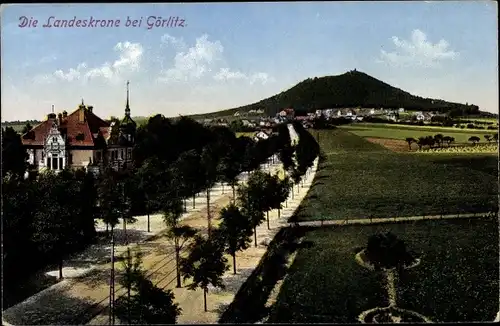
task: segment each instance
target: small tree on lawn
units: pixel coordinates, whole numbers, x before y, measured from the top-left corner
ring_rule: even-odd
[[[366,255],[369,260],[375,267],[379,269],[383,268],[388,269],[399,267],[402,267],[414,261],[413,255],[407,250],[405,242],[390,232],[376,234],[369,237],[366,250]]]
[[[195,236],[198,230],[186,225],[180,225],[180,220],[183,210],[183,205],[182,200],[174,197],[164,204],[163,211],[163,215],[164,221],[168,229],[166,234],[168,239],[174,242],[174,246],[176,261],[176,275],[177,287],[181,288],[180,262],[180,253],[187,241]]]
[[[236,252],[247,249],[251,241],[252,229],[251,224],[251,220],[241,212],[239,208],[234,204],[231,204],[221,210],[220,215],[221,223],[218,230],[224,244],[225,242],[226,252],[232,256],[233,260],[233,269],[235,275],[236,273]]]
[[[190,246],[190,252],[187,258],[181,258],[181,272],[182,270],[184,280],[191,278],[192,282],[186,287],[192,291],[199,287],[204,291],[204,311],[207,312],[207,306],[206,293],[207,295],[209,285],[216,287],[224,288],[222,277],[229,268],[227,260],[224,256],[224,248],[219,242],[204,238],[200,236],[196,236],[193,242]]]
[[[474,145],[480,141],[480,138],[476,136],[472,136],[467,140],[473,143],[473,145]]]
[[[257,246],[257,240],[256,229],[265,219],[264,211],[268,209],[269,203],[266,197],[266,189],[265,187],[267,174],[258,170],[252,173],[249,178],[246,185],[244,185],[238,188],[238,197],[243,214],[251,220],[254,231],[255,246]]]
[[[125,285],[130,287],[136,294],[125,296],[121,296],[116,300],[114,309],[117,316],[122,320],[128,320],[128,324],[175,324],[181,310],[174,301],[174,296],[171,290],[163,290],[157,287],[145,277],[141,267],[142,262],[140,256],[136,255],[135,261],[128,263],[131,267],[127,273],[128,275]]]
[[[135,258],[132,254],[131,249],[127,246],[127,253],[122,263],[123,267],[123,272],[122,277],[119,282],[127,291],[127,318],[129,325],[131,321],[131,292],[134,285],[142,274],[141,266],[142,262],[142,256],[140,251],[135,252]]]

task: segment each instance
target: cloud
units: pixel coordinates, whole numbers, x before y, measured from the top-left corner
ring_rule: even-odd
[[[166,46],[171,45],[175,48],[179,49],[183,49],[187,46],[182,38],[176,38],[168,34],[164,34],[161,38],[161,44]]]
[[[114,50],[119,53],[119,58],[112,63],[107,62],[99,67],[90,69],[85,74],[85,78],[90,79],[100,77],[107,79],[107,80],[118,79],[122,73],[127,72],[138,71],[141,63],[144,50],[140,43],[120,42],[115,45]]]
[[[431,67],[439,65],[439,62],[446,60],[453,60],[457,58],[459,53],[454,51],[449,48],[449,43],[443,39],[434,44],[427,40],[427,35],[418,29],[415,29],[412,33],[411,40],[404,40],[394,36],[392,37],[392,41],[398,50],[394,52],[386,52],[382,48],[379,62],[384,62],[394,66],[418,66]]]
[[[274,78],[270,77],[269,74],[263,72],[255,73],[249,76],[239,71],[232,71],[228,68],[221,68],[218,73],[213,76],[214,79],[218,81],[242,80],[246,80],[252,85],[259,82],[263,84],[263,85],[268,83],[274,81]]]
[[[109,81],[115,81],[119,80],[123,73],[137,71],[139,70],[144,50],[140,43],[120,42],[114,46],[114,51],[118,53],[118,58],[112,62],[107,62],[97,67],[89,68],[86,63],[81,63],[75,68],[71,68],[66,72],[62,70],[58,70],[51,74],[47,74],[35,76],[33,80],[36,83],[50,83],[59,80],[70,82],[80,80],[87,81],[85,80],[96,78],[103,78]]]
[[[57,78],[58,78],[62,80],[71,82],[72,81],[80,79],[84,70],[88,67],[85,63],[82,63],[78,65],[76,69],[70,68],[68,72],[66,74],[64,71],[60,70],[55,71],[53,75]]]
[[[247,79],[247,76],[239,71],[232,71],[228,68],[221,68],[219,72],[218,73],[214,75],[214,79],[219,81],[230,80]]]
[[[199,79],[207,73],[211,71],[211,67],[220,59],[224,49],[220,41],[210,42],[206,34],[196,39],[195,45],[186,51],[179,52],[175,55],[174,62],[174,67],[162,72],[158,80],[162,82],[177,81],[186,81],[190,79]]]
[[[263,84],[264,85],[271,82],[274,82],[275,80],[273,77],[269,76],[269,74],[261,72],[253,74],[250,78],[250,84],[253,84],[259,82]]]

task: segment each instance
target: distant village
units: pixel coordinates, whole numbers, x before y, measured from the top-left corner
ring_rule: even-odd
[[[447,115],[437,112],[407,111],[403,108],[396,109],[370,108],[353,108],[329,109],[317,110],[306,115],[296,115],[295,109],[289,108],[285,108],[277,113],[275,117],[269,116],[264,116],[264,110],[251,110],[247,112],[238,112],[234,113],[233,117],[226,118],[198,119],[199,123],[207,125],[226,126],[231,127],[237,125],[248,131],[266,129],[272,128],[276,125],[285,122],[294,121],[301,121],[304,127],[308,128],[312,127],[314,120],[321,117],[327,120],[332,120],[340,118],[349,119],[353,122],[362,121],[367,118],[374,118],[386,120],[389,122],[430,122],[433,117],[438,116],[445,116]]]

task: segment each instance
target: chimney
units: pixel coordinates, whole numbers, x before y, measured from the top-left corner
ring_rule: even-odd
[[[87,106],[88,111],[92,113],[93,111],[93,106]]]
[[[80,107],[79,109],[78,116],[79,117],[78,121],[81,123],[85,122],[85,109],[84,107]]]
[[[59,113],[58,116],[58,121],[59,125],[62,125],[63,120],[63,116],[62,113]]]
[[[62,117],[65,118],[67,118],[67,111],[64,110],[62,113]]]

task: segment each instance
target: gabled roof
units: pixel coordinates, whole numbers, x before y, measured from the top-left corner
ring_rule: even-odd
[[[95,146],[95,140],[100,133],[104,138],[108,138],[109,128],[110,124],[97,116],[86,107],[81,105],[76,110],[59,121],[58,116],[54,119],[48,119],[36,126],[30,131],[22,136],[23,145],[39,145],[43,146],[47,136],[53,123],[56,122],[62,135],[66,138],[67,144],[70,146],[78,146],[91,147]],[[85,119],[82,123],[80,120],[81,113]],[[83,135],[83,140],[76,136]]]

